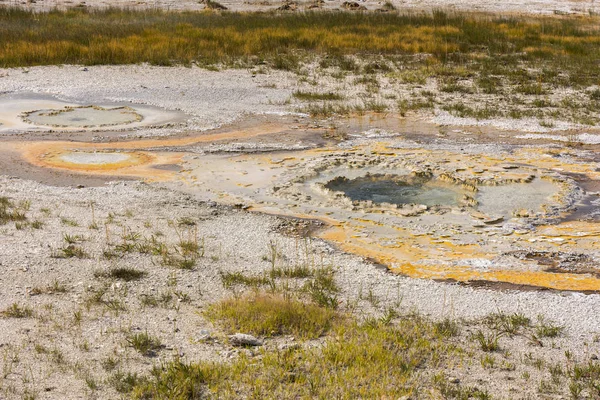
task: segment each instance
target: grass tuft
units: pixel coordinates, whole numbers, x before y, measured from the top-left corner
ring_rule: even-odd
[[[120,371],[116,371],[108,380],[108,382],[118,393],[125,394],[132,392],[136,385],[140,385],[141,379],[137,374],[133,373],[128,373],[126,374]]]
[[[484,323],[493,330],[501,334],[507,334],[513,336],[519,334],[522,330],[531,326],[531,322],[529,318],[520,313],[507,314],[501,313],[493,313],[485,318]]]
[[[86,251],[80,246],[70,244],[66,246],[58,249],[52,253],[52,258],[64,258],[62,259],[71,258],[77,258],[81,259],[89,257]]]
[[[337,295],[339,289],[334,279],[334,271],[329,268],[320,268],[315,271],[314,278],[306,283],[304,286],[304,290],[310,297],[314,303],[320,306],[335,309],[339,306],[339,301]]]
[[[472,339],[476,341],[479,345],[481,349],[486,352],[494,352],[500,350],[499,343],[499,335],[494,333],[486,335],[483,331],[479,330],[474,334],[472,335]]]
[[[22,306],[16,303],[14,303],[0,313],[6,318],[15,318],[19,319],[24,318],[29,318],[33,316],[33,311],[30,307],[26,306]]]
[[[97,277],[107,278],[126,281],[127,282],[143,279],[147,274],[145,271],[140,271],[133,268],[123,267],[117,267],[119,268],[114,268],[107,271],[101,271],[93,273]]]
[[[539,316],[537,325],[535,327],[535,332],[539,338],[554,338],[560,336],[564,331],[564,327],[555,324],[551,322],[546,320],[543,316]]]
[[[224,271],[220,271],[220,275],[223,286],[228,289],[239,285],[256,288],[267,285],[271,284],[272,280],[265,276],[255,276],[247,275],[239,271],[231,272]]]
[[[264,336],[272,336],[288,334],[305,339],[313,339],[319,337],[331,328],[335,314],[332,310],[315,305],[303,303],[294,299],[287,299],[281,296],[261,294],[250,297],[246,296],[240,298],[228,299],[211,306],[206,313],[209,318],[220,323],[230,332],[241,332]]]
[[[155,356],[157,352],[163,348],[163,346],[158,338],[151,336],[146,332],[141,333],[131,334],[126,339],[128,344],[133,348],[143,355],[149,357]]]
[[[25,210],[22,209],[8,198],[6,197],[0,197],[0,225],[3,225],[9,222],[22,222],[27,220]]]

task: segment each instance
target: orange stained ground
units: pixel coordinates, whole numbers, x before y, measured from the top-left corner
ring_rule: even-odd
[[[140,178],[150,181],[162,181],[171,179],[174,175],[174,171],[161,170],[154,168],[159,165],[180,163],[185,153],[151,151],[138,151],[138,149],[157,149],[171,147],[187,146],[197,144],[256,137],[256,136],[272,134],[282,131],[288,127],[282,124],[269,123],[247,129],[222,133],[206,134],[180,138],[152,139],[121,142],[95,143],[61,141],[17,142],[9,142],[2,145],[7,149],[18,152],[28,163],[41,167],[57,168],[86,174],[111,175]],[[130,157],[126,160],[120,162],[100,164],[85,164],[73,163],[63,160],[61,156],[75,151],[96,152],[111,151],[117,151],[126,152]]]
[[[467,265],[460,265],[460,258],[491,259],[496,254],[489,254],[477,245],[462,245],[432,237],[414,235],[402,229],[398,229],[398,239],[395,245],[382,246],[375,240],[367,239],[360,235],[360,224],[374,224],[366,220],[341,223],[325,216],[305,215],[296,213],[295,216],[321,220],[330,226],[318,236],[336,244],[345,251],[371,258],[390,267],[392,271],[415,278],[420,278],[464,281],[479,280],[538,286],[561,290],[600,291],[600,280],[591,274],[553,273],[536,270],[479,270]],[[176,172],[156,169],[156,165],[181,163],[185,153],[153,151],[162,148],[247,138],[281,132],[288,127],[274,123],[243,130],[171,139],[155,139],[108,143],[84,143],[63,141],[6,143],[7,147],[19,152],[29,163],[42,167],[56,168],[90,174],[129,176],[154,181],[169,180],[175,177]],[[539,168],[573,172],[584,174],[593,179],[600,179],[600,173],[586,163],[570,163],[563,160],[545,156],[545,149],[523,149],[501,159],[487,156],[472,157],[473,168],[492,167],[500,163],[527,163]],[[566,246],[576,250],[595,249],[600,243],[600,225],[586,222],[570,222],[557,225],[539,227],[533,235],[537,237],[561,238]],[[99,165],[68,163],[60,156],[73,151],[99,152],[112,150],[126,153],[130,158],[120,162]],[[370,147],[370,152],[385,156],[398,156],[403,150],[390,149],[384,142]],[[340,150],[336,149],[316,149],[298,153],[297,158],[289,157],[285,160],[294,162],[303,157],[311,157]],[[456,265],[437,265],[431,262],[438,253],[446,260],[454,260]],[[446,152],[435,152],[438,156],[442,155],[449,162],[458,161],[463,155]],[[425,149],[411,149],[411,153],[428,154],[433,153]],[[256,154],[255,158],[265,162],[270,157]],[[349,152],[359,152],[360,148],[343,150]],[[153,149],[144,151],[138,149]]]
[[[556,273],[541,271],[509,270],[491,270],[483,271],[474,269],[469,266],[454,265],[454,266],[415,263],[420,259],[431,259],[431,254],[413,246],[416,242],[403,238],[397,246],[393,248],[370,244],[366,245],[355,236],[355,232],[350,228],[343,226],[332,226],[319,236],[324,239],[338,244],[342,250],[369,258],[388,266],[391,271],[415,278],[466,281],[478,280],[544,287],[558,290],[595,291],[600,291],[600,279],[588,274]],[[456,248],[456,260],[465,257],[491,258],[492,255],[483,253],[473,246],[455,246],[447,242],[443,244],[447,249]]]

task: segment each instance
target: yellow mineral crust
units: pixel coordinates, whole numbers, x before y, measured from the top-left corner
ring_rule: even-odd
[[[574,161],[576,157],[559,157],[542,148],[528,148],[492,156],[419,148],[394,148],[390,142],[372,143],[345,149],[333,148],[279,152],[271,154],[205,155],[184,160],[186,146],[223,141],[233,141],[282,132],[288,127],[277,124],[268,124],[249,129],[174,138],[105,143],[84,143],[63,141],[7,143],[7,147],[20,153],[25,160],[40,167],[62,169],[88,174],[128,176],[154,181],[183,181],[190,191],[199,190],[207,191],[220,201],[247,204],[254,211],[321,220],[329,227],[316,234],[346,251],[372,259],[389,267],[391,271],[416,278],[464,281],[478,280],[544,287],[560,290],[600,291],[600,275],[586,271],[548,271],[535,261],[512,259],[512,264],[504,266],[498,258],[515,251],[582,253],[597,250],[600,239],[600,223],[579,221],[557,222],[558,214],[551,207],[565,207],[572,185],[562,178],[564,173],[576,173],[591,179],[600,179],[600,174],[593,163]],[[460,185],[474,200],[448,210],[425,209],[421,214],[404,213],[391,207],[375,207],[354,202],[322,189],[329,173],[357,176],[370,168],[382,175],[393,169],[402,169],[415,174],[430,174],[449,184]],[[558,191],[536,210],[517,209],[511,215],[495,216],[481,211],[475,199],[482,191],[505,185],[531,185],[542,180]],[[538,218],[538,225],[532,228],[503,231],[502,226],[513,218]],[[186,165],[182,172],[155,168],[165,164]],[[553,212],[554,221],[542,219]],[[431,229],[438,224],[444,225],[439,229]]]
[[[366,246],[359,240],[353,239],[353,232],[346,227],[334,226],[319,235],[322,239],[338,244],[339,249],[371,259],[388,266],[392,272],[415,278],[442,280],[454,280],[462,282],[466,282],[475,280],[480,281],[501,282],[519,285],[537,286],[550,289],[576,291],[600,291],[600,279],[588,274],[554,273],[541,271],[505,270],[492,270],[484,271],[476,270],[471,267],[457,265],[449,266],[438,264],[419,264],[408,262],[407,257],[417,261],[420,255],[424,253],[431,257],[430,253],[423,251],[415,251],[414,242],[403,238],[403,248],[393,251],[389,248],[374,244]],[[461,253],[457,260],[463,257],[487,257],[491,255],[477,254],[477,249],[471,248],[469,254]]]

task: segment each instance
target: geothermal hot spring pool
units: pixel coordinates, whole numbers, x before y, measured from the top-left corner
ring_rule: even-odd
[[[143,167],[155,158],[143,152],[135,151],[110,151],[112,150],[96,151],[75,150],[67,149],[53,149],[41,154],[39,160],[40,164],[46,167],[55,167],[88,172],[97,171],[106,171],[122,169],[127,169],[133,167]]]
[[[342,192],[349,198],[354,201],[371,201],[375,203],[387,203],[400,205],[409,204],[422,204],[428,206],[458,206],[462,193],[458,188],[449,186],[433,180],[423,180],[415,182],[409,182],[397,179],[384,178],[371,176],[366,176],[353,179],[337,179],[328,183],[325,187],[331,190]]]
[[[95,106],[83,106],[81,107],[66,107],[62,109],[56,109],[38,110],[27,113],[24,118],[29,122],[38,125],[61,127],[97,127],[127,124],[143,120],[142,116],[129,107],[106,108]]]
[[[75,102],[65,101],[48,94],[32,93],[9,93],[0,95],[0,135],[5,134],[44,132],[69,132],[104,131],[138,129],[143,127],[164,128],[173,124],[185,124],[188,119],[187,115],[180,111],[163,109],[158,107],[145,104],[120,103],[111,101],[92,101],[92,99],[81,99]]]
[[[130,159],[130,155],[122,153],[86,152],[73,152],[65,154],[60,157],[63,161],[70,163],[76,164],[91,165],[100,165],[116,163],[122,162]]]

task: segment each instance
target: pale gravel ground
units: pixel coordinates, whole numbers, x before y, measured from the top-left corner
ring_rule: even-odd
[[[597,311],[600,307],[600,295],[560,294],[537,292],[501,292],[406,278],[390,274],[356,256],[341,253],[322,241],[313,239],[306,248],[303,240],[283,236],[273,231],[280,221],[275,217],[250,213],[197,202],[187,194],[141,183],[113,183],[103,187],[76,189],[48,187],[34,182],[0,177],[0,195],[31,202],[30,216],[44,221],[44,228],[18,230],[11,224],[0,227],[0,264],[4,272],[0,282],[0,310],[14,303],[31,305],[40,318],[32,320],[0,319],[0,340],[6,354],[18,352],[20,359],[3,383],[4,388],[14,386],[18,393],[24,387],[42,391],[39,398],[81,398],[90,396],[83,381],[88,375],[102,383],[109,376],[99,365],[110,356],[119,357],[121,370],[145,373],[152,363],[168,360],[178,354],[190,361],[201,359],[224,360],[234,354],[222,339],[213,344],[198,343],[204,329],[218,338],[222,338],[196,311],[231,293],[221,286],[219,270],[258,274],[271,268],[265,259],[271,243],[275,243],[284,264],[302,262],[317,266],[322,264],[335,266],[343,304],[357,304],[356,315],[380,314],[386,307],[400,302],[403,312],[414,310],[437,319],[444,318],[474,319],[495,312],[521,312],[533,319],[540,314],[568,328],[565,337],[544,348],[531,347],[525,340],[501,341],[517,360],[532,351],[548,360],[561,363],[567,348],[582,360],[600,352],[600,344],[594,340],[600,331]],[[193,271],[174,270],[160,265],[154,257],[134,254],[112,261],[105,260],[100,256],[107,247],[107,236],[114,245],[120,243],[122,232],[139,232],[145,238],[160,230],[166,242],[175,243],[178,237],[171,222],[187,216],[198,222],[198,236],[205,239],[206,253]],[[109,293],[122,299],[129,311],[116,315],[95,306],[88,312],[83,305],[89,287],[100,287],[100,281],[92,272],[116,266],[131,266],[149,273],[141,281],[110,285]],[[475,382],[488,388],[493,395],[506,395],[507,385],[500,371],[480,371],[477,359],[470,372],[451,371],[466,383]],[[142,357],[126,346],[126,333],[144,331],[159,337],[167,347],[155,360]],[[139,297],[143,294],[159,294],[170,290],[179,290],[189,295],[191,303],[180,303],[180,308],[140,308]],[[91,257],[83,260],[51,258],[52,251],[64,245],[63,237],[65,233],[87,237],[82,244]],[[62,350],[67,361],[59,368],[34,350],[35,343]],[[49,286],[56,278],[70,289],[67,294],[30,296],[31,288]],[[22,385],[19,375],[35,374],[35,387]],[[102,229],[92,230],[87,227],[92,221],[90,202],[95,202],[94,217]],[[75,327],[71,321],[76,310],[83,310],[82,327]],[[115,397],[108,384],[101,383],[100,398]],[[375,307],[363,297],[370,292],[381,302]],[[115,215],[115,223],[109,224],[108,235],[103,227],[110,212]],[[60,222],[63,216],[79,223],[79,227],[67,226]],[[169,288],[167,281],[175,273],[178,285]],[[50,217],[39,211],[43,207],[51,209]],[[91,346],[86,352],[80,349],[85,341]],[[534,395],[536,387],[524,389]],[[519,365],[516,374],[526,368]],[[269,346],[278,345],[275,339]],[[33,365],[35,372],[27,372]],[[43,393],[47,387],[55,388]]]
[[[430,121],[439,125],[460,126],[469,126],[492,127],[501,130],[517,130],[523,132],[527,132],[540,133],[556,131],[563,131],[573,129],[581,129],[590,128],[589,126],[563,121],[552,120],[552,127],[545,127],[540,125],[540,120],[536,118],[523,118],[518,120],[506,118],[499,118],[478,120],[475,118],[463,118],[454,116],[446,111],[440,110],[436,114]]]
[[[0,319],[0,343],[5,344],[4,352],[20,351],[21,361],[5,383],[22,389],[21,375],[33,366],[43,379],[36,383],[38,389],[56,387],[38,398],[82,398],[88,396],[82,379],[59,371],[33,350],[35,342],[58,347],[66,354],[70,365],[91,360],[89,373],[100,379],[106,377],[98,363],[113,353],[121,358],[125,370],[145,372],[153,362],[136,354],[124,344],[125,332],[146,330],[160,337],[168,347],[155,361],[169,359],[179,352],[189,359],[228,359],[232,350],[220,341],[214,345],[198,344],[197,339],[203,329],[214,329],[195,311],[231,293],[222,288],[218,270],[232,270],[258,274],[271,266],[263,259],[273,241],[291,263],[303,258],[301,241],[275,233],[273,229],[280,221],[276,218],[197,203],[187,195],[140,183],[114,183],[104,187],[79,189],[57,188],[0,176],[0,195],[32,202],[32,217],[42,219],[46,224],[42,230],[17,230],[12,226],[0,227],[0,265],[5,272],[0,280],[0,310],[15,302],[30,304],[47,319],[18,321]],[[142,66],[114,67],[90,67],[86,72],[75,66],[30,68],[26,74],[20,69],[0,70],[0,92],[41,92],[71,101],[108,101],[142,103],[170,109],[179,109],[190,115],[186,129],[206,129],[228,123],[253,113],[281,113],[291,111],[282,105],[296,86],[295,77],[278,72],[253,77],[249,71],[212,72],[197,68],[166,68]],[[401,300],[403,311],[413,309],[437,319],[447,317],[472,319],[494,312],[521,312],[534,319],[539,314],[566,326],[568,336],[555,342],[557,346],[534,350],[547,357],[559,361],[567,348],[582,359],[600,353],[599,344],[594,339],[600,332],[600,321],[597,317],[600,295],[539,292],[501,292],[405,278],[387,273],[356,256],[339,252],[324,242],[315,239],[309,247],[311,255],[335,266],[344,301],[351,303],[362,293],[372,292],[381,302],[378,310],[365,301],[359,301],[358,314],[380,313],[387,305]],[[109,262],[99,257],[106,246],[106,232],[89,230],[87,226],[91,221],[90,201],[96,203],[95,216],[102,223],[112,211],[122,226],[110,225],[109,236],[117,243],[124,226],[147,237],[157,230],[163,231],[169,243],[177,240],[176,232],[168,223],[183,216],[199,220],[199,236],[206,238],[207,252],[194,271],[176,271],[178,283],[176,288],[189,294],[192,304],[182,304],[179,310],[161,308],[138,312],[140,293],[160,293],[169,289],[166,284],[172,271],[159,265],[150,257],[132,255],[118,261]],[[82,307],[87,287],[99,284],[92,271],[115,265],[132,265],[149,273],[141,282],[128,284],[128,293],[123,299],[131,311],[117,316],[94,309],[86,313],[80,332],[69,325],[74,311]],[[93,257],[85,260],[60,260],[51,258],[52,250],[62,246],[64,233],[85,235],[88,239],[82,244]],[[54,279],[63,280],[71,290],[68,294],[29,296],[30,288],[51,284]],[[504,393],[503,383],[490,378],[489,372],[481,371],[460,378],[467,382],[484,378],[493,393]],[[80,227],[67,227],[59,221],[61,216],[80,221]],[[532,350],[525,342],[511,350],[518,356]],[[113,398],[117,395],[104,385],[101,398]],[[79,347],[86,339],[93,347],[86,353]],[[39,210],[44,207],[51,208],[51,217],[45,217]],[[171,130],[161,130],[150,134],[172,134]],[[43,305],[53,303],[55,308],[49,311]],[[120,288],[113,286],[110,293],[119,293]],[[523,387],[535,396],[535,388]],[[275,82],[276,88],[264,87]]]
[[[564,13],[586,14],[591,11],[596,12],[600,11],[600,5],[594,0],[539,0],[535,1],[527,0],[500,1],[486,0],[390,0],[396,7],[402,10],[416,10],[414,11],[441,9],[466,11],[543,14]],[[83,4],[88,7],[101,8],[111,6],[137,8],[157,8],[171,10],[204,10],[204,5],[196,0],[90,0],[86,1],[78,0],[37,0],[33,2],[22,0],[2,0],[0,4],[13,5],[40,10],[45,10],[56,7],[71,7]],[[244,11],[273,10],[280,6],[285,1],[233,0],[222,0],[221,3],[233,11]],[[358,0],[360,4],[371,10],[380,8],[384,2],[377,0]],[[323,9],[338,9],[344,0],[326,0]],[[301,0],[298,2],[300,10],[313,2]]]

